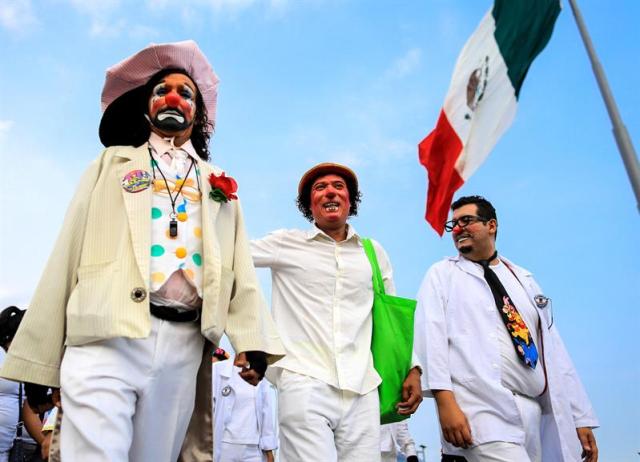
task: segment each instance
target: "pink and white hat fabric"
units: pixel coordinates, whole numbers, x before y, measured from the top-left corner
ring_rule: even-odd
[[[188,40],[179,42],[160,44],[151,44],[142,50],[107,69],[105,82],[101,97],[101,108],[104,113],[108,106],[121,96],[130,91],[146,84],[150,78],[163,69],[176,68],[185,70],[197,86],[205,105],[209,122],[214,123],[216,114],[218,78],[209,62],[194,40]]]

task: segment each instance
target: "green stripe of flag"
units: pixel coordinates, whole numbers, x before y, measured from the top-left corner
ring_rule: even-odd
[[[495,23],[495,30],[494,35],[500,51],[508,69],[508,75],[515,91],[516,99],[519,95],[519,92],[530,65],[535,58],[544,48],[550,39],[556,19],[560,11],[560,0],[495,0],[492,12]]]

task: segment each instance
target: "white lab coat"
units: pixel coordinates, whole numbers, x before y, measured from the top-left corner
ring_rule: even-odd
[[[221,455],[221,443],[225,429],[233,417],[232,412],[236,396],[231,380],[231,374],[236,373],[233,366],[233,360],[227,360],[213,364],[212,372],[213,419],[214,425],[214,462],[219,462]],[[269,391],[269,383],[263,379],[258,385],[258,391],[256,395],[256,415],[258,427],[257,431],[259,436],[259,447],[261,451],[275,450],[277,446],[277,438],[274,425],[274,413],[273,398]],[[224,387],[229,387],[227,396],[223,396]],[[251,428],[246,431],[256,431]]]
[[[470,424],[474,445],[495,441],[503,441],[524,444],[524,434],[519,413],[512,392],[502,385],[500,347],[496,329],[504,328],[489,286],[485,280],[480,266],[462,257],[450,257],[433,265],[426,274],[419,292],[415,323],[415,350],[424,368],[422,379],[425,396],[432,396],[431,390],[451,390]],[[543,460],[580,462],[581,449],[576,432],[577,427],[597,427],[598,423],[589,400],[552,319],[550,307],[540,308],[533,303],[540,317],[542,342],[538,349],[546,364],[548,389],[540,399],[543,413],[541,428]],[[530,273],[500,257],[514,272],[531,299],[542,292]],[[443,440],[444,453],[459,454],[458,449]]]
[[[407,421],[404,421],[383,425],[380,428],[381,433],[380,437],[381,443],[381,452],[386,453],[391,453],[396,454],[398,451],[406,457],[417,455],[414,441],[410,434]]]

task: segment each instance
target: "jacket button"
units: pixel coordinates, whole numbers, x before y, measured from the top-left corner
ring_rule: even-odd
[[[137,303],[139,303],[145,300],[147,295],[147,293],[145,289],[141,287],[137,287],[132,290],[130,295],[132,300]]]

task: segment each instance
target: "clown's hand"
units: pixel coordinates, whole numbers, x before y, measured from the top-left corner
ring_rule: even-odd
[[[247,352],[239,353],[234,360],[234,365],[241,368],[240,376],[247,382],[255,386],[263,379],[267,366],[266,353],[259,351],[249,351]]]

